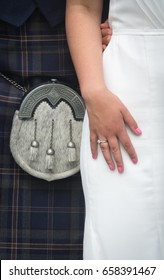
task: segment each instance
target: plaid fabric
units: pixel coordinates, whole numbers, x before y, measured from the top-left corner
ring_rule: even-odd
[[[84,216],[84,205],[80,174],[75,175],[65,179],[52,182],[48,182],[32,177],[19,168],[12,158],[9,149],[9,139],[13,115],[16,109],[18,109],[23,93],[1,77],[0,78],[0,259],[82,259],[82,247]],[[61,81],[77,86],[77,81],[71,61],[66,42],[64,27],[64,23],[56,27],[50,27],[39,11],[36,11],[23,26],[17,29],[0,21],[0,71],[27,88],[35,86],[51,77],[57,78]]]

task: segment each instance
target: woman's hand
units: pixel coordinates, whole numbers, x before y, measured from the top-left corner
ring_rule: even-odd
[[[119,98],[105,88],[100,92],[94,93],[94,97],[90,94],[86,101],[86,105],[89,117],[90,135],[91,149],[93,158],[96,159],[97,157],[97,139],[108,141],[105,143],[101,143],[100,146],[105,159],[110,169],[114,170],[116,165],[119,173],[122,173],[124,169],[124,166],[120,148],[120,143],[121,143],[129,155],[133,163],[137,163],[138,160],[136,152],[132,144],[126,129],[126,124],[134,134],[139,135],[142,133],[133,117],[125,106],[120,100]]]
[[[108,20],[105,21],[105,22],[100,25],[102,38],[102,50],[104,51],[105,49],[109,43],[112,35],[112,31],[110,27],[109,26]]]

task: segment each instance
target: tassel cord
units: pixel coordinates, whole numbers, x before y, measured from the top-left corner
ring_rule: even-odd
[[[31,143],[30,150],[30,161],[36,161],[37,157],[38,157],[39,147],[39,142],[36,140],[37,136],[36,138],[37,130],[37,121],[35,118],[34,123],[34,139]]]
[[[68,161],[71,163],[76,161],[76,146],[74,142],[73,143],[72,128],[72,122],[70,119],[69,124],[70,140],[68,144],[67,143],[68,153]]]
[[[53,139],[54,125],[54,120],[52,119],[51,133],[50,142],[50,146],[47,151],[46,154],[46,161],[45,168],[49,170],[53,170],[54,166],[54,158],[55,152],[53,148],[52,147],[53,143]]]

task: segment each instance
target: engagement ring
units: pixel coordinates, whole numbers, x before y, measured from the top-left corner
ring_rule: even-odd
[[[107,143],[109,142],[106,140],[102,140],[98,139],[97,142],[98,144]]]

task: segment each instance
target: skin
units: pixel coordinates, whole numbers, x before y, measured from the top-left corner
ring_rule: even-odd
[[[102,46],[103,52],[109,43],[112,35],[112,30],[113,29],[109,28],[109,24],[107,20],[105,22],[100,25],[102,37]]]
[[[118,173],[122,173],[124,169],[124,164],[120,148],[120,143],[121,143],[131,159],[132,163],[136,164],[138,160],[136,152],[127,132],[126,126],[128,126],[135,135],[140,135],[141,131],[138,127],[137,123],[134,119],[129,111],[119,98],[118,98],[116,93],[111,92],[105,85],[103,74],[102,57],[102,38],[100,29],[102,8],[103,0],[67,0],[66,17],[66,21],[67,37],[72,57],[79,81],[82,95],[85,101],[89,119],[90,138],[92,157],[96,160],[98,153],[97,140],[107,140],[107,143],[100,144],[103,155],[110,169],[114,171],[117,166]]]

